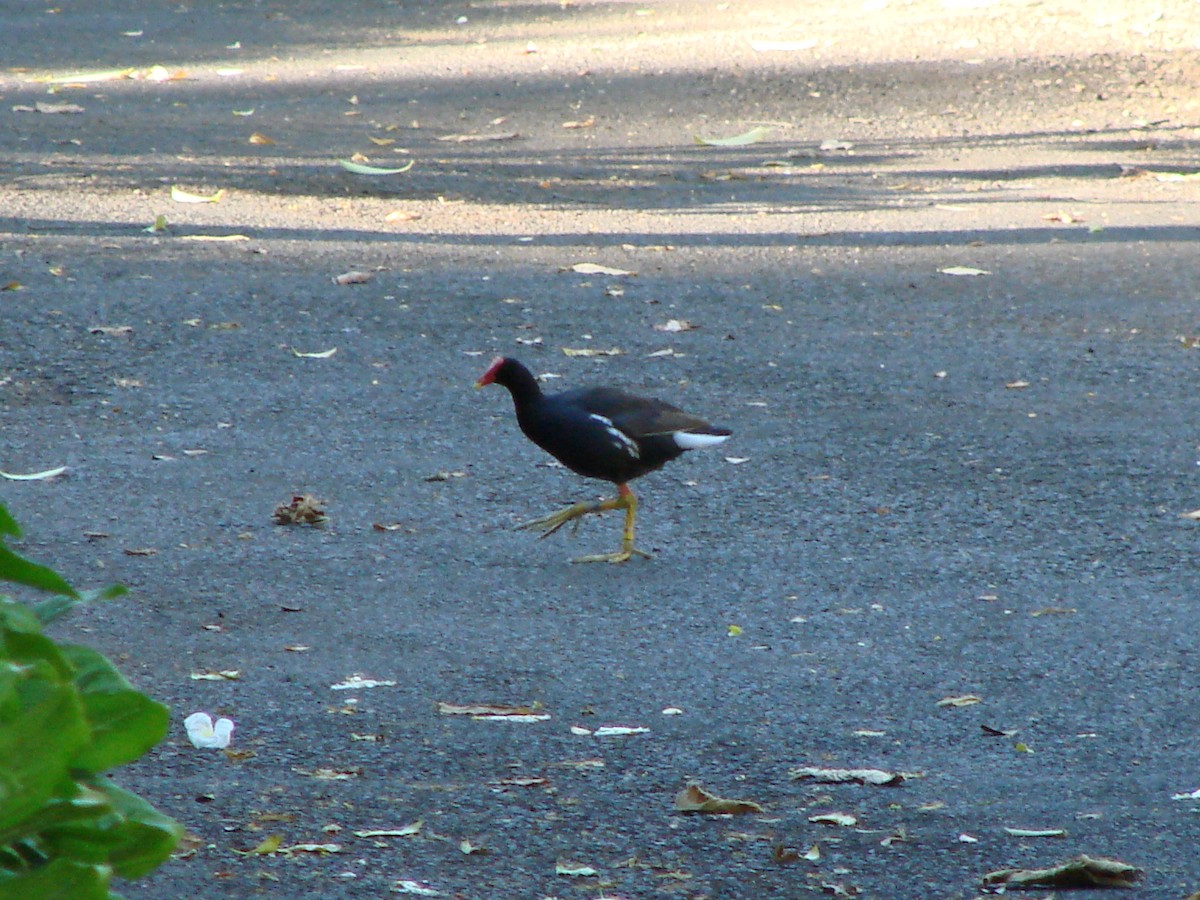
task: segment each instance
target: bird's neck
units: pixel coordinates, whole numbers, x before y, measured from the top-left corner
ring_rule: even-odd
[[[523,367],[510,373],[506,381],[506,386],[509,390],[518,411],[523,407],[536,404],[542,397],[541,387],[531,373]]]

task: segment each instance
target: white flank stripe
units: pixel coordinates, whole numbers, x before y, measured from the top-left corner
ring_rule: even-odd
[[[677,446],[685,450],[699,449],[714,446],[722,443],[728,439],[729,435],[718,435],[694,433],[683,431],[673,432],[673,439]]]
[[[616,427],[609,418],[594,413],[589,416],[604,425],[609,435],[614,438],[613,444],[618,450],[623,450],[635,459],[640,458],[640,449],[635,441]]]

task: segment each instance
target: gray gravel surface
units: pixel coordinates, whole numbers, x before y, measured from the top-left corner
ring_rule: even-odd
[[[2,499],[28,531],[19,548],[85,585],[124,581],[132,594],[63,623],[60,635],[113,653],[133,682],[173,708],[169,740],[118,777],[188,825],[190,852],[122,893],[130,897],[381,897],[407,880],[452,897],[977,897],[985,872],[1088,855],[1116,857],[1146,870],[1135,897],[1181,898],[1200,888],[1200,803],[1172,798],[1200,787],[1195,522],[1179,516],[1200,506],[1196,417],[1200,10],[1194,2],[879,2],[855,3],[88,3],[85,8],[0,7],[0,283],[21,286],[0,294],[0,470],[23,473],[68,464],[66,479],[3,484]],[[617,547],[618,515],[540,541],[512,524],[606,489],[559,469],[520,435],[504,391],[469,389],[495,352],[519,356],[554,387],[612,382],[671,401],[735,430],[723,448],[690,455],[640,482],[639,542],[656,557],[619,566],[571,566],[570,557]],[[789,779],[795,766],[880,767],[919,775],[896,787],[814,786]],[[676,814],[672,799],[689,779],[766,811],[730,819]],[[234,759],[189,745],[181,720],[198,709],[235,718]],[[537,705],[550,719],[521,724],[439,715],[437,702]],[[272,525],[274,507],[306,492],[325,500],[330,522],[320,529]],[[338,844],[339,853],[239,856],[276,833],[285,844]],[[39,77],[129,67],[139,76],[55,89]],[[374,166],[415,165],[403,175],[360,177],[335,164],[356,154]],[[741,147],[698,146],[761,126],[766,139]],[[396,684],[351,692],[330,689],[354,673]],[[213,204],[173,203],[170,187],[223,196]],[[572,733],[612,725],[650,729],[624,738]],[[568,268],[584,261],[636,273],[586,276]],[[1004,828],[1065,829],[1066,838],[1015,837]],[[20,112],[37,103],[77,103],[82,113]],[[359,837],[421,820],[416,837]],[[562,859],[594,867],[594,876],[555,875]],[[618,356],[568,357],[561,348],[620,349]],[[193,681],[193,674],[234,668],[238,681]],[[811,822],[829,811],[855,815],[852,827]],[[334,285],[333,275],[369,272],[367,284]],[[697,329],[655,330],[675,318]]]

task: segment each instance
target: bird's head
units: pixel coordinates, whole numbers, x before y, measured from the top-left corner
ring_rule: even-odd
[[[502,356],[497,356],[492,361],[485,373],[473,384],[477,388],[481,388],[487,385],[495,383],[501,370],[509,360]]]

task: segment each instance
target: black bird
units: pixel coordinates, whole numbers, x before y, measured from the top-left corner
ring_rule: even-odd
[[[723,443],[732,433],[659,400],[639,397],[614,388],[594,387],[547,395],[526,367],[513,358],[496,357],[475,387],[496,383],[506,387],[512,395],[519,427],[528,438],[578,475],[614,482],[618,490],[617,497],[603,501],[577,503],[558,512],[524,523],[518,528],[541,529],[544,537],[587,514],[622,508],[626,514],[621,550],[612,553],[583,556],[573,562],[625,562],[635,554],[649,559],[651,555],[633,546],[637,501],[627,482],[657,469],[686,451]]]

